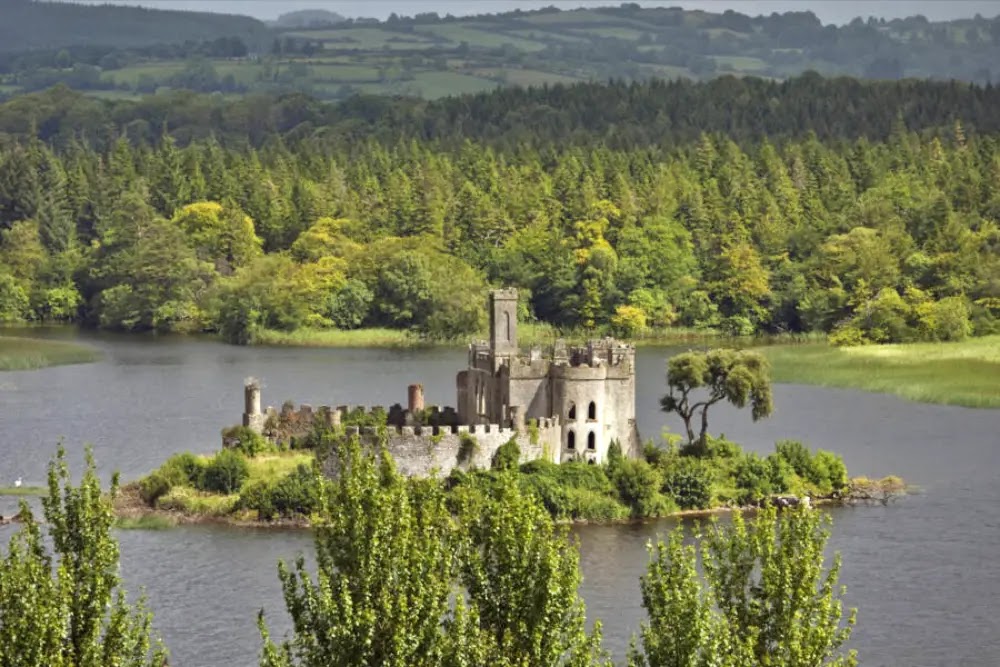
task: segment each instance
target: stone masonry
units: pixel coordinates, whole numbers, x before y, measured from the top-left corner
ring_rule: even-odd
[[[470,344],[468,368],[457,374],[457,408],[425,407],[423,387],[418,384],[408,386],[406,409],[397,403],[387,410],[387,447],[401,473],[414,476],[447,475],[452,469],[489,468],[496,450],[514,437],[520,448],[522,462],[541,459],[559,462],[578,459],[598,464],[606,460],[610,443],[617,441],[626,457],[640,455],[640,442],[635,420],[635,348],[610,338],[591,341],[581,347],[569,347],[558,339],[548,354],[536,347],[523,354],[517,343],[517,290],[494,290],[490,295],[490,340]],[[252,377],[246,381],[243,425],[276,440],[288,440],[308,434],[318,422],[332,428],[378,408],[320,407],[284,405],[280,411],[270,407],[261,411],[260,382]],[[374,427],[343,426],[346,434],[359,436],[363,443],[373,444],[377,437]],[[335,462],[327,462],[328,474],[335,474]]]

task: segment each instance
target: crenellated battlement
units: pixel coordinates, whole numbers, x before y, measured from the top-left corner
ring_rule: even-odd
[[[581,458],[597,463],[604,461],[611,441],[620,441],[627,455],[641,455],[635,420],[635,346],[610,338],[591,340],[582,345],[569,346],[560,338],[546,349],[535,345],[524,351],[518,346],[517,327],[518,293],[515,289],[493,290],[488,306],[490,318],[489,340],[472,342],[468,349],[468,367],[456,375],[456,407],[425,406],[423,385],[413,384],[407,388],[405,407],[399,403],[388,406],[321,406],[285,404],[279,408],[260,409],[260,381],[250,378],[246,381],[243,425],[276,441],[287,442],[312,435],[317,427],[337,429],[368,444],[385,441],[400,470],[407,474],[446,474],[455,467],[489,466],[497,449],[512,439],[518,442],[524,461],[542,458],[556,462]]]

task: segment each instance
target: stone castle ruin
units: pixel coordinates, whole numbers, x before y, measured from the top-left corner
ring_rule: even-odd
[[[493,290],[489,297],[490,339],[469,345],[468,368],[457,373],[457,407],[425,407],[422,385],[409,385],[407,407],[396,404],[389,408],[296,406],[286,403],[280,410],[270,407],[261,411],[260,383],[252,378],[246,382],[243,425],[278,442],[307,436],[318,423],[358,436],[366,444],[374,444],[379,435],[375,426],[353,425],[376,421],[383,414],[387,425],[387,447],[401,473],[412,476],[447,475],[454,469],[489,468],[497,450],[514,437],[519,445],[522,463],[533,460],[605,462],[611,442],[618,442],[625,456],[639,457],[641,449],[635,418],[635,347],[607,338],[573,348],[558,339],[546,355],[539,346],[522,353],[517,342],[517,290]]]

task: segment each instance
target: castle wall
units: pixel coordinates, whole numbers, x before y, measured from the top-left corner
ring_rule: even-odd
[[[557,420],[544,420],[537,426],[537,438],[533,438],[530,428],[520,433],[495,425],[459,426],[453,429],[433,429],[429,427],[403,427],[389,430],[387,450],[393,458],[398,471],[405,476],[426,477],[445,477],[454,469],[468,470],[472,468],[489,469],[496,451],[515,436],[521,453],[520,459],[522,463],[543,458],[554,461],[558,446],[560,430]],[[365,447],[374,447],[378,440],[373,428],[346,427],[346,435],[358,435]],[[338,473],[338,462],[332,455],[322,462],[324,474],[334,478]],[[464,443],[469,437],[475,440],[471,447]]]
[[[539,419],[553,416],[550,376],[549,371],[551,364],[548,360],[535,360],[528,362],[518,359],[514,359],[508,368],[504,368],[506,383],[506,393],[509,405],[520,406],[527,418]]]

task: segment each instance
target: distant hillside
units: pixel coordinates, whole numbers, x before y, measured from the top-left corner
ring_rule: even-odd
[[[275,20],[268,23],[273,27],[287,29],[318,28],[331,26],[345,21],[345,17],[337,13],[319,9],[310,9],[284,13]]]
[[[612,80],[686,79],[708,80],[727,75],[784,80],[812,70],[823,75],[885,80],[908,78],[967,81],[983,84],[1000,82],[1000,17],[931,22],[920,16],[889,21],[858,19],[845,26],[823,25],[810,11],[751,17],[728,10],[722,14],[673,8],[642,8],[636,5],[563,11],[554,8],[459,18],[428,13],[409,18],[347,20],[323,27],[272,28],[247,17],[30,2],[26,0],[2,0],[17,10],[4,9],[0,31],[0,99],[63,84],[104,98],[128,98],[172,88],[237,95],[248,93],[303,93],[323,100],[341,100],[363,94],[434,98],[490,91],[499,87],[534,87]],[[285,25],[337,18],[331,11],[286,13]],[[115,40],[118,46],[64,48],[56,45],[84,42],[93,44]],[[34,50],[28,54],[12,51],[27,44]]]
[[[729,10],[722,13],[623,4],[623,6],[562,11],[555,8],[458,18],[423,13],[411,18],[393,17],[379,24],[346,22],[331,29],[288,32],[289,37],[321,43],[326,56],[350,56],[352,62],[386,63],[389,56],[411,61],[410,70],[447,54],[450,71],[510,83],[531,83],[543,80],[675,77],[703,79],[727,73],[786,78],[807,70],[877,79],[922,78],[958,79],[981,82],[1000,80],[1000,16],[933,23],[921,16],[893,20],[857,19],[845,26],[825,25],[810,11],[752,17]]]
[[[223,37],[238,37],[250,43],[265,43],[269,32],[265,24],[250,17],[198,12],[167,11],[125,6],[107,5],[97,6],[29,0],[0,0],[0,51],[8,52],[53,49],[75,46],[95,45],[118,47],[139,47],[159,43],[177,43],[212,40]]]

